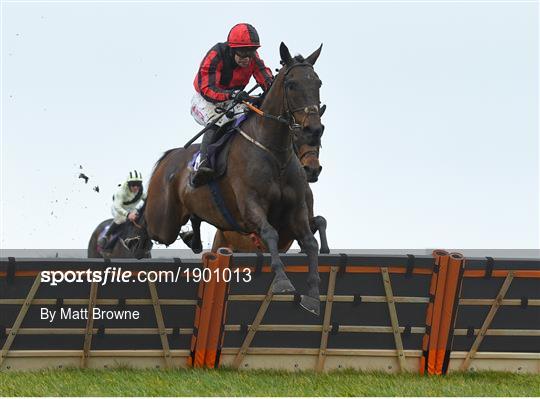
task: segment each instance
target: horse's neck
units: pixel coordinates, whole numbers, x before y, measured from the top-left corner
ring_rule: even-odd
[[[252,123],[250,124],[251,132],[254,138],[265,146],[270,149],[278,155],[292,151],[292,146],[288,124],[268,118],[256,116],[252,119]],[[263,102],[261,109],[265,114],[276,116],[283,116],[285,110],[283,92],[277,87],[273,87],[280,82],[275,82]]]

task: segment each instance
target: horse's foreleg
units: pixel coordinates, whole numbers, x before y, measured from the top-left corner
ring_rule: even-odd
[[[315,234],[318,230],[321,244],[320,247],[320,254],[326,254],[330,253],[326,234],[327,222],[325,218],[321,216],[317,216],[310,219],[310,227],[313,234]]]
[[[284,265],[279,256],[278,245],[279,237],[277,232],[270,223],[265,219],[259,231],[259,235],[270,252],[271,256],[271,266],[275,274],[275,276],[272,287],[273,294],[294,293],[295,289],[285,273]]]
[[[305,217],[300,214],[293,220],[291,227],[302,250],[307,256],[309,269],[307,281],[308,285],[308,291],[307,295],[303,295],[301,299],[301,306],[310,312],[318,316],[320,315],[320,297],[319,288],[320,280],[318,270],[318,254],[319,248],[317,240],[315,238]]]
[[[255,227],[257,233],[263,241],[271,255],[271,266],[275,276],[272,286],[272,291],[274,294],[283,293],[291,293],[295,292],[295,288],[286,275],[284,265],[279,256],[278,246],[279,236],[277,231],[269,222],[263,209],[254,201],[245,201],[240,208],[244,210],[244,218],[251,226]]]

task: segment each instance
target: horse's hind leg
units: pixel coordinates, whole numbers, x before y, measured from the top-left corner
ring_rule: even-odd
[[[321,244],[320,247],[320,254],[326,254],[330,253],[330,250],[328,244],[326,232],[327,222],[325,218],[321,216],[315,216],[310,221],[311,232],[312,231],[314,235],[318,230]]]
[[[200,234],[200,228],[202,220],[198,217],[194,215],[192,215],[190,219],[191,221],[193,230],[193,234],[191,240],[191,244],[190,246],[193,252],[197,254],[201,252],[202,252],[202,244]]]

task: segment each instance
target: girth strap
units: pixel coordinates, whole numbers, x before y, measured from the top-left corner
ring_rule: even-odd
[[[239,232],[243,232],[243,231],[238,224],[232,215],[229,211],[222,196],[221,191],[217,182],[216,181],[212,181],[208,183],[213,200],[215,204],[220,212],[227,222],[235,231]]]

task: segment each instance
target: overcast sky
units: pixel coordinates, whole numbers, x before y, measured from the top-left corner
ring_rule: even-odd
[[[200,129],[189,114],[193,78],[206,51],[218,41],[225,41],[229,29],[238,22],[249,22],[257,28],[263,44],[259,54],[272,69],[279,67],[279,44],[283,40],[293,53],[309,54],[324,42],[323,51],[315,67],[323,83],[321,99],[329,107],[322,120],[326,126],[321,153],[322,173],[318,183],[311,185],[315,195],[315,213],[326,216],[331,248],[540,248],[538,104],[538,3],[534,1],[482,2],[390,2],[266,3],[106,2],[6,2],[2,3],[1,74],[1,248],[85,248],[94,226],[110,216],[111,197],[130,169],[141,170],[147,182],[154,163],[165,150],[182,145]],[[212,229],[205,228],[203,238],[207,247],[213,236]],[[90,177],[88,184],[77,178],[81,171]]]

